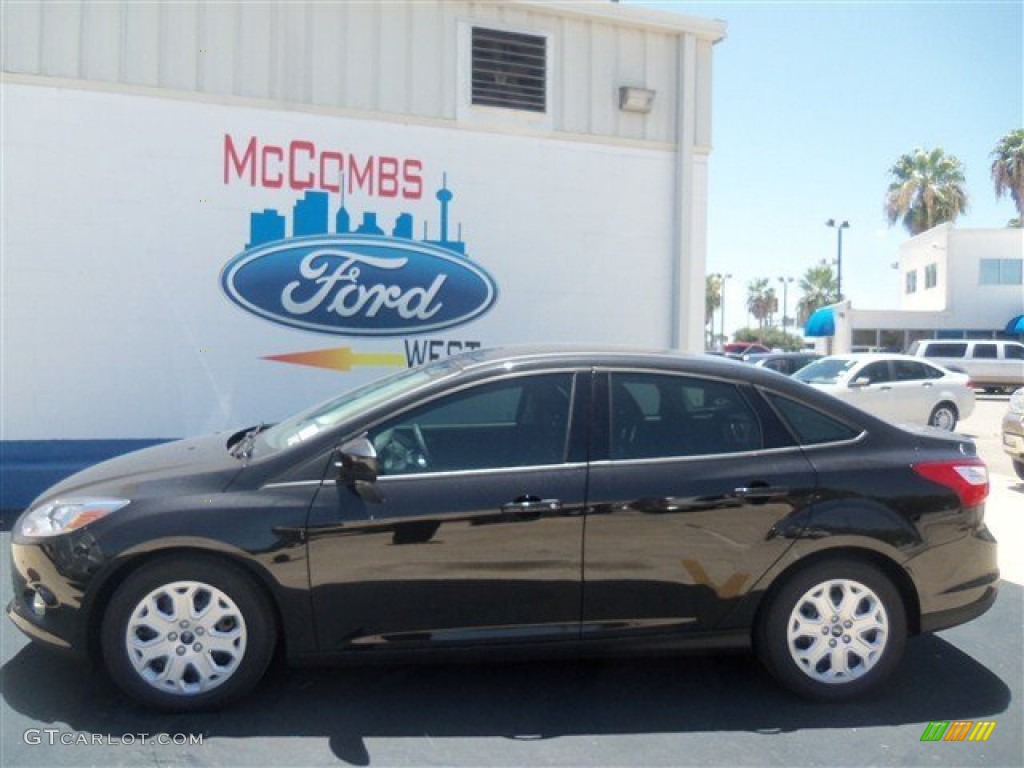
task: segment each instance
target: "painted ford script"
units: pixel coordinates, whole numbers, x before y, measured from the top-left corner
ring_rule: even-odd
[[[375,213],[364,213],[360,225],[353,230],[344,202],[335,215],[335,232],[328,232],[328,193],[309,190],[294,206],[292,238],[285,238],[285,219],[277,211],[267,210],[251,215],[250,243],[222,269],[221,286],[227,296],[241,308],[275,323],[311,331],[350,336],[403,336],[461,325],[487,312],[497,299],[497,287],[486,271],[466,258],[464,242],[448,238],[448,207],[453,195],[445,186],[436,194],[441,206],[440,239],[413,240],[413,217],[405,212],[398,216],[390,236],[379,227]]]

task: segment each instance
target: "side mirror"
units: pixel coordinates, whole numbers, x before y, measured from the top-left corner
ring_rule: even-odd
[[[866,377],[859,377],[850,383],[849,386],[851,388],[863,388],[869,386],[871,382],[870,378]]]
[[[345,485],[367,502],[378,503],[384,500],[375,484],[379,474],[379,463],[375,448],[364,434],[347,442],[336,450],[333,463],[337,473],[336,481],[339,486]]]

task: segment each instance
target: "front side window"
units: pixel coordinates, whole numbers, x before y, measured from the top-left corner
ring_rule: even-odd
[[[878,361],[865,366],[856,374],[855,381],[865,380],[869,384],[876,384],[891,381],[891,376],[888,362],[884,361]]]
[[[1004,348],[1004,359],[1014,359],[1019,360],[1024,359],[1024,346],[1016,344],[1007,344]]]
[[[610,457],[614,460],[679,457],[751,451],[763,448],[762,430],[756,415],[736,386],[726,382],[671,375],[622,373],[613,375],[611,381],[610,418]]]
[[[573,385],[573,373],[560,373],[521,377],[484,384],[440,398],[375,427],[368,435],[378,454],[382,476],[491,469],[558,464],[565,461]]]

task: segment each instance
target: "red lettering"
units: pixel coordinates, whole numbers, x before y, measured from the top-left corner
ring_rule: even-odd
[[[256,166],[255,162],[257,149],[257,141],[256,137],[251,137],[243,155],[240,159],[230,134],[224,134],[224,157],[223,176],[224,184],[228,184],[230,180],[230,172],[232,167],[238,178],[243,178],[248,173],[250,186],[255,186],[256,180]]]
[[[421,161],[414,159],[410,159],[403,162],[403,178],[405,183],[402,190],[403,196],[408,199],[421,199],[423,188],[423,182],[422,177],[419,172],[422,171],[423,165]]]
[[[264,146],[262,152],[262,175],[261,182],[264,187],[275,188],[279,188],[283,186],[284,173],[280,166],[283,165],[284,157],[284,152],[282,148],[273,146]],[[271,157],[276,157],[278,164],[277,173],[275,177],[271,177],[270,172],[270,164],[268,160]]]
[[[378,194],[382,197],[396,197],[399,191],[398,180],[399,163],[396,157],[380,157],[378,160]]]
[[[365,182],[367,185],[366,193],[370,195],[374,195],[373,160],[372,156],[367,159],[364,169],[360,169],[355,157],[350,155],[349,158],[349,192],[351,193],[355,187],[362,189]]]
[[[292,189],[301,190],[307,189],[313,187],[315,182],[315,176],[311,170],[304,179],[297,179],[298,159],[299,151],[304,151],[312,161],[316,155],[316,146],[310,142],[304,141],[292,141],[289,146],[289,182]]]
[[[329,151],[321,153],[319,167],[320,179],[319,188],[336,193],[340,191],[341,176],[344,168],[344,161],[343,157],[340,153]],[[330,179],[338,179],[340,183],[331,183]]]

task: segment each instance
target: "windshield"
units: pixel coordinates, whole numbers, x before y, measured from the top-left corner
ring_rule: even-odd
[[[793,378],[812,384],[835,384],[849,376],[850,371],[856,364],[856,360],[841,358],[828,358],[811,363],[793,374]]]
[[[297,445],[344,421],[370,410],[390,399],[398,397],[458,370],[461,366],[450,359],[426,366],[405,370],[387,377],[368,383],[282,421],[258,435],[261,447],[276,451]]]

